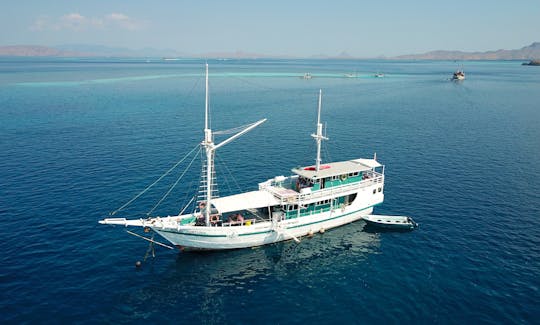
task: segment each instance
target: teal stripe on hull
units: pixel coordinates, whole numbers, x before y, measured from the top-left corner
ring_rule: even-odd
[[[303,227],[307,226],[324,222],[340,218],[353,214],[372,208],[380,203],[373,205],[365,208],[344,214],[339,216],[326,219],[318,221],[300,225],[295,226],[286,228],[287,229],[291,229]]]
[[[351,212],[338,216],[322,220],[304,224],[290,227],[285,229],[291,229],[303,227],[328,221],[344,217],[353,214],[372,208],[381,203],[377,203],[377,204],[369,206],[365,208]],[[174,231],[164,230],[159,230],[160,232],[164,232],[177,234],[189,236],[204,237],[227,237],[227,235],[218,235],[200,234],[186,233]],[[264,234],[273,232],[273,230],[269,230],[267,231],[256,232],[250,233],[238,234],[238,236],[248,236]]]

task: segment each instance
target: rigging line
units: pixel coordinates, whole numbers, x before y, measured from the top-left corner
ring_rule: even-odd
[[[223,181],[221,184],[225,184],[227,186],[229,195],[233,193],[233,191],[231,187],[231,185],[228,178],[227,179],[227,175],[223,173],[220,173],[221,177]],[[226,166],[223,159],[214,159],[217,168],[218,167],[221,169],[222,166],[224,166],[226,170]],[[216,156],[217,158],[217,155]]]
[[[150,215],[161,203],[170,193],[182,178],[187,172],[197,157],[198,152],[192,159],[188,166],[186,168],[176,181],[167,192],[158,202],[147,214],[148,215]],[[199,150],[201,150],[201,147],[199,147]]]
[[[185,202],[188,198],[191,195],[189,194],[195,193],[195,194],[191,200],[185,205],[186,207],[180,214],[180,216],[183,212],[189,205],[193,199],[197,197],[197,190],[195,187],[195,190],[187,191],[186,190],[186,194],[184,198],[181,202]],[[187,188],[192,188],[193,186],[194,180],[192,180]]]
[[[255,123],[252,123],[236,127],[231,129],[218,131],[214,131],[213,134],[216,135],[225,135],[229,134],[236,133],[253,125],[257,123],[258,122],[253,122]]]
[[[199,144],[197,144],[192,150],[172,167],[169,170],[150,185],[138,194],[133,198],[119,208],[111,213],[110,214],[110,215],[114,215],[121,210],[130,204],[146,192],[163,178],[167,175],[173,170],[181,163],[198,148],[201,150]]]
[[[270,87],[251,81],[246,80],[248,79],[241,78],[237,76],[226,74],[225,75],[227,76],[240,81],[251,86],[266,90],[278,90],[275,88]]]
[[[241,192],[241,189],[234,175],[230,170],[228,166],[225,162],[224,160],[220,160],[220,164],[224,167],[230,177],[233,181],[236,186],[238,191]],[[229,184],[229,191],[230,189],[232,194],[232,190],[231,188]]]
[[[182,215],[192,202],[196,199],[196,195],[191,198],[191,199],[180,212],[179,215]]]

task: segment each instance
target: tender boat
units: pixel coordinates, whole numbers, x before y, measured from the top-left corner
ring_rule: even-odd
[[[184,214],[190,203],[178,215],[145,217],[140,219],[107,218],[98,222],[102,224],[141,227],[147,232],[154,231],[180,250],[220,250],[253,247],[292,239],[298,242],[300,237],[309,235],[356,221],[373,212],[374,207],[382,203],[384,199],[384,166],[375,159],[361,158],[342,161],[321,163],[321,141],[329,139],[322,133],[323,125],[320,120],[321,114],[322,91],[319,91],[316,131],[312,136],[316,143],[316,157],[314,165],[292,168],[292,176],[276,176],[258,184],[258,190],[222,197],[218,197],[214,165],[216,150],[264,122],[265,118],[242,128],[233,129],[239,132],[219,143],[214,143],[214,133],[209,127],[208,88],[208,65],[206,65],[206,91],[204,140],[191,151],[200,150],[193,155],[199,156],[199,152],[204,150],[206,159],[202,165],[201,179],[198,196],[194,196],[192,210]],[[112,214],[113,216],[146,191],[146,189]],[[271,162],[279,161],[279,156]],[[149,242],[155,240],[144,237]]]
[[[419,226],[411,217],[403,216],[374,215],[367,215],[362,217],[362,218],[368,225],[378,227],[384,228],[399,229],[413,229]]]

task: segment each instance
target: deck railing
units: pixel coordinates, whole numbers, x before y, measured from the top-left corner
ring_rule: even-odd
[[[279,182],[275,182],[273,181],[259,184],[260,189],[265,190],[271,193],[283,203],[293,204],[301,202],[311,201],[320,198],[324,198],[335,197],[347,192],[351,192],[359,189],[371,186],[375,184],[384,184],[384,175],[376,172],[369,172],[368,177],[365,179],[358,182],[350,183],[331,187],[320,190],[303,192],[291,191],[284,193],[282,189],[292,189],[293,180],[296,180],[297,176],[293,176]]]

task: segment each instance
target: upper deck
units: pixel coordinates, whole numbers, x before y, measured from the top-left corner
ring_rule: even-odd
[[[299,167],[291,170],[296,174],[289,177],[279,176],[259,184],[259,190],[272,193],[277,200],[282,204],[297,204],[301,202],[307,204],[311,202],[337,197],[354,193],[360,189],[375,184],[384,184],[384,166],[380,164],[374,159],[357,159],[348,161],[338,162],[323,164],[317,172],[313,166],[303,167]],[[376,171],[378,167],[382,167],[382,171]]]

